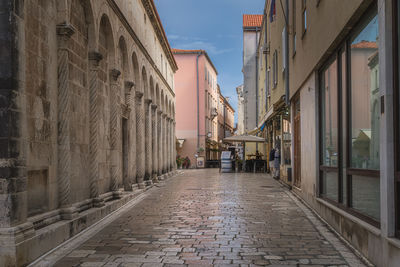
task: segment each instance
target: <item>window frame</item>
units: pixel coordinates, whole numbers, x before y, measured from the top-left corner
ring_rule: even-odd
[[[279,51],[275,50],[273,56],[273,76],[272,74],[273,78],[273,89],[275,89],[277,87],[278,83],[278,52]]]
[[[308,27],[307,26],[307,5],[306,1],[308,0],[302,0],[302,38],[303,38],[306,32]]]
[[[353,28],[325,62],[318,72],[318,86],[319,90],[318,97],[318,106],[319,114],[323,114],[322,95],[321,91],[323,88],[323,74],[332,63],[336,60],[337,76],[337,107],[338,129],[343,129],[338,132],[338,162],[337,166],[329,166],[323,165],[323,136],[322,117],[318,117],[319,125],[318,133],[319,135],[318,172],[319,176],[318,197],[362,220],[380,229],[380,222],[374,218],[353,208],[352,205],[352,197],[353,193],[352,186],[352,175],[362,176],[380,179],[380,170],[363,169],[359,169],[351,167],[351,133],[352,129],[351,100],[351,41],[361,26],[373,13],[377,13],[377,7],[376,3],[372,3]],[[338,197],[336,201],[326,197],[323,193],[323,175],[330,172],[337,173],[338,189]],[[346,177],[346,202],[344,199],[344,177]],[[343,70],[343,62],[342,53],[344,53],[344,61],[345,70]],[[347,147],[343,152],[343,143]],[[343,103],[343,96],[345,96],[345,102]],[[344,117],[347,122],[342,122]],[[399,167],[399,178],[400,176],[400,165]],[[345,132],[342,131],[345,126]],[[342,159],[345,155],[345,160]],[[343,81],[343,74],[345,79]],[[345,108],[343,113],[343,106]]]

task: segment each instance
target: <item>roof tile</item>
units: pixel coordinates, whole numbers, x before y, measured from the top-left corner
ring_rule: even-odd
[[[263,15],[256,15],[248,14],[244,14],[243,17],[243,27],[261,27],[263,18]]]

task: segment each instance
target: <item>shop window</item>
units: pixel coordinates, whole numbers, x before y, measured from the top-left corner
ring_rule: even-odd
[[[380,213],[380,181],[379,177],[380,161],[379,151],[380,147],[380,109],[379,86],[378,23],[376,8],[374,4],[342,45],[338,49],[320,72],[320,140],[320,196],[334,202],[339,206],[374,225],[379,227]]]

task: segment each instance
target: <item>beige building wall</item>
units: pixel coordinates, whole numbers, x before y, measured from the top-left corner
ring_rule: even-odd
[[[292,28],[289,37],[289,54],[290,77],[290,98],[292,98],[305,81],[305,79],[312,74],[329,55],[330,49],[334,48],[350,29],[345,27],[349,23],[353,23],[357,21],[372,1],[368,0],[357,0],[345,1],[346,5],[342,0],[330,0],[318,1],[315,0],[311,1],[307,1],[307,24],[309,29],[303,32],[302,28],[302,10],[301,1],[296,1],[296,17],[295,29]],[[290,20],[290,26],[293,27],[293,0],[291,0],[289,7],[291,11],[289,16]],[[294,50],[293,41],[293,33],[296,33],[296,47]],[[311,53],[304,51],[314,51]]]

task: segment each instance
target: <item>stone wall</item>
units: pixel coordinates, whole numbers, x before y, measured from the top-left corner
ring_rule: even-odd
[[[128,192],[145,186],[144,179],[148,185],[175,169],[174,103],[175,99],[172,75],[177,68],[155,9],[153,1],[147,0],[24,0],[7,0],[0,3],[0,37],[2,66],[0,66],[0,148],[0,266],[12,266],[26,264],[101,218],[125,201],[119,201]],[[91,213],[96,214],[87,220],[76,220]],[[52,232],[45,231],[47,227],[52,227]]]

